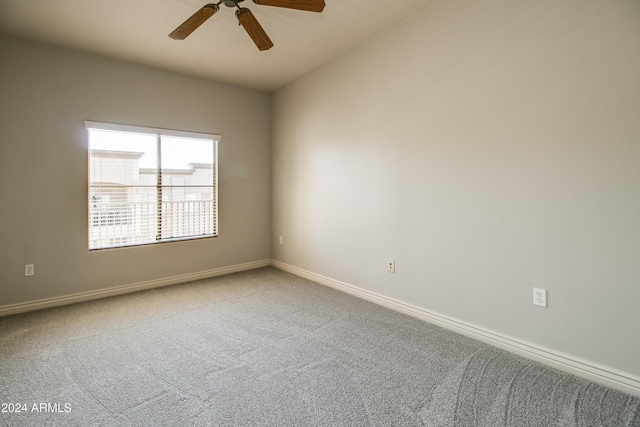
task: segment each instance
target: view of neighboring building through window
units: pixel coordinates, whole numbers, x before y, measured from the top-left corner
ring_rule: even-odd
[[[92,122],[85,122],[89,135],[89,249],[100,249],[217,236],[217,142],[221,139],[218,135],[148,128]]]

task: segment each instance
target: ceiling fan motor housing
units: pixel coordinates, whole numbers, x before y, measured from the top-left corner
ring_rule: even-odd
[[[245,1],[243,0],[223,0],[223,2],[226,6],[231,7],[237,7],[240,2]]]

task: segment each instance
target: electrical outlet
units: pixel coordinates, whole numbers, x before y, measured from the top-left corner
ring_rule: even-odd
[[[34,264],[27,264],[25,265],[24,274],[26,276],[33,276],[35,273],[35,268]]]
[[[537,288],[533,288],[533,304],[539,306],[547,308],[547,291],[544,289]]]
[[[283,244],[283,236],[279,236],[279,244]]]
[[[395,260],[392,259],[387,261],[387,272],[391,273],[395,273]]]

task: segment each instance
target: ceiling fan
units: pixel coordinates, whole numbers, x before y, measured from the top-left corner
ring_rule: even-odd
[[[178,40],[183,40],[219,10],[219,5],[223,4],[228,7],[234,7],[237,9],[235,13],[240,25],[242,25],[260,51],[267,50],[273,47],[273,43],[257,20],[248,8],[240,7],[238,4],[245,0],[220,0],[216,3],[210,3],[205,5],[172,32],[168,35],[173,39]],[[255,4],[316,12],[322,12],[325,6],[325,0],[252,0]]]

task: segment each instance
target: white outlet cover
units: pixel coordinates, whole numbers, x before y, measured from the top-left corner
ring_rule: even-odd
[[[395,273],[395,260],[388,260],[387,263],[387,272],[391,273]]]
[[[34,264],[26,264],[25,266],[24,275],[27,276],[33,276],[35,273],[35,268]]]
[[[547,307],[547,292],[545,289],[537,288],[533,288],[533,304],[539,306],[543,307]]]

